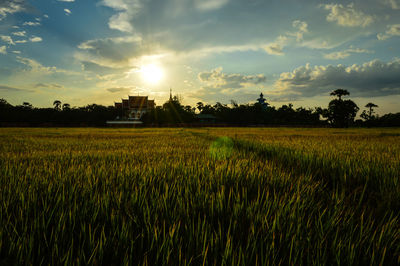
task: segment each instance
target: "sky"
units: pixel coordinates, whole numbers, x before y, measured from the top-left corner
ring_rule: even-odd
[[[400,0],[315,1],[311,0],[31,0],[0,0],[0,96],[15,106],[27,101],[37,107],[51,107],[54,99],[74,106],[81,106],[93,103],[111,105],[130,95],[147,95],[161,106],[169,97],[170,90],[182,99],[183,104],[195,106],[198,101],[214,105],[217,101],[227,105],[233,100],[239,103],[254,103],[261,92],[269,103],[277,107],[290,103],[297,107],[326,107],[332,98],[329,93],[338,88],[350,91],[350,98],[363,110],[368,101],[378,105],[377,112],[381,114],[400,112]]]

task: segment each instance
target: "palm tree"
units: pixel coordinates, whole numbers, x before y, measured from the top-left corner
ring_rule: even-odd
[[[57,100],[56,99],[53,103],[54,109],[59,110],[57,111],[61,110],[61,101]]]
[[[341,99],[342,101],[341,97],[346,95],[350,95],[350,94],[347,90],[341,89],[338,89],[334,90],[334,91],[330,93],[330,95],[335,96],[337,96],[341,102]]]
[[[372,119],[373,109],[375,107],[379,107],[373,103],[369,102],[371,103],[368,103],[365,107],[369,108],[369,117],[370,121]]]

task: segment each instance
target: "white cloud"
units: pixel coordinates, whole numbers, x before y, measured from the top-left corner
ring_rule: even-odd
[[[271,43],[264,47],[264,49],[268,54],[275,55],[284,55],[283,48],[288,42],[288,37],[280,35],[275,41],[276,42]]]
[[[115,29],[124,32],[133,32],[133,27],[131,21],[132,18],[139,12],[142,7],[140,0],[103,0],[102,3],[105,6],[115,9],[118,13],[113,15],[109,20],[108,24],[111,29]]]
[[[32,86],[35,88],[40,88],[44,89],[42,88],[49,89],[62,89],[65,87],[61,85],[56,83],[37,83]]]
[[[390,38],[394,36],[400,36],[400,24],[396,24],[392,25],[388,25],[387,28],[388,28],[385,33],[381,33],[377,34],[378,41],[379,40],[385,40]]]
[[[7,54],[6,47],[7,46],[0,46],[0,54]]]
[[[10,0],[6,1],[0,1],[0,21],[6,17],[8,15],[6,14],[11,14],[23,11],[27,10],[26,9],[26,4],[24,0]]]
[[[356,53],[372,53],[374,52],[366,49],[356,48],[351,48],[341,51],[333,52],[328,54],[324,54],[324,58],[332,60],[337,60],[346,58],[350,56],[351,54]]]
[[[108,24],[111,30],[112,29],[119,30],[119,31],[126,32],[133,32],[133,27],[129,21],[129,17],[130,17],[128,12],[121,12],[116,14],[111,17]]]
[[[36,22],[26,21],[28,22],[24,22],[23,25],[24,26],[39,26],[42,24],[40,22]]]
[[[23,37],[25,36],[26,32],[27,31],[21,31],[17,32],[13,32],[12,34],[16,36]]]
[[[231,74],[226,74],[222,72],[222,66],[211,71],[200,72],[198,75],[199,80],[204,83],[213,88],[226,89],[238,88],[242,88],[248,85],[254,85],[266,82],[266,78],[264,74],[253,75]]]
[[[226,100],[235,99],[240,101],[247,100],[257,94],[266,81],[265,75],[261,74],[256,75],[228,74],[223,73],[222,67],[220,67],[210,71],[199,72],[198,77],[199,81],[204,84],[200,89],[188,94],[188,96],[195,98],[213,102],[217,101],[226,102]]]
[[[66,8],[64,10],[66,16],[67,14],[67,16],[71,14],[72,14],[71,10]]]
[[[275,42],[276,43],[271,43],[264,47],[265,51],[269,54],[274,55],[284,55],[283,50],[283,45],[280,44]]]
[[[306,22],[298,20],[294,20],[296,21],[293,21],[292,25],[296,30],[297,28],[297,32],[293,33],[288,33],[288,35],[294,36],[296,37],[296,41],[298,42],[303,40],[303,35],[306,33],[308,33],[308,25]]]
[[[41,42],[42,40],[42,38],[37,36],[32,36],[29,40],[32,42]]]
[[[24,72],[31,72],[29,73],[34,74],[47,75],[57,73],[61,73],[69,75],[81,75],[81,73],[71,71],[57,68],[58,67],[52,66],[50,67],[44,66],[36,60],[19,56],[16,56],[17,61],[22,64],[26,66],[27,66],[28,69],[24,70]]]
[[[230,1],[228,0],[195,0],[195,5],[199,10],[206,11],[218,9],[222,7],[228,3]]]
[[[29,67],[29,69],[33,72],[40,72],[45,74],[49,74],[53,73],[57,71],[57,68],[55,67],[46,67],[41,64],[35,60],[28,58],[17,56],[17,61]]]
[[[355,96],[366,97],[392,95],[400,95],[400,59],[396,59],[386,63],[379,60],[375,60],[359,65],[355,64],[347,67],[343,65],[316,66],[312,67],[308,64],[300,67],[291,72],[282,73],[274,86],[279,89],[280,93],[284,95],[298,95],[298,97],[310,97],[318,95],[326,95],[331,91],[337,88],[341,88],[349,90],[351,94]]]
[[[295,38],[296,42],[299,42],[303,41],[303,37],[305,33],[308,33],[308,25],[305,21],[296,20],[292,22],[292,27],[296,29],[296,31],[294,32],[287,32],[285,35],[281,35],[273,42],[264,47],[264,49],[268,54],[275,55],[284,55],[283,49],[289,42]]]
[[[354,4],[350,4],[344,7],[342,4],[328,4],[323,6],[325,10],[329,10],[330,12],[326,18],[330,22],[336,22],[339,26],[354,27],[360,26],[365,27],[374,22],[375,18],[373,16],[365,14],[361,11],[355,9]]]
[[[15,44],[11,37],[10,36],[0,35],[0,39],[4,42],[5,42],[11,45],[15,45]]]

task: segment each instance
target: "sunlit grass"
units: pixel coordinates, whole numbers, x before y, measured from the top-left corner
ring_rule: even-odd
[[[204,128],[198,129],[0,129],[0,264],[180,264],[291,264],[400,264],[400,131],[396,129],[326,129]]]

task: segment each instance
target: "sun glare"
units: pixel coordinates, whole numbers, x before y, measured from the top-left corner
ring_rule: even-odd
[[[163,78],[164,74],[164,73],[161,67],[158,66],[153,64],[148,64],[150,65],[146,65],[142,66],[140,70],[142,78],[148,83],[155,84],[156,84]]]

